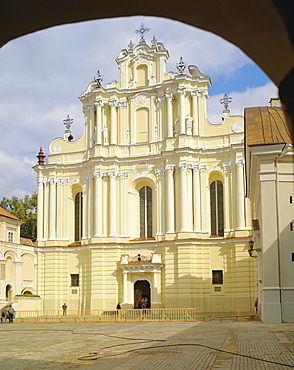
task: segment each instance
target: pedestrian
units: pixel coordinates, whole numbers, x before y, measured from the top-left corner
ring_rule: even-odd
[[[13,323],[14,312],[15,312],[12,306],[13,305],[9,305],[8,309],[8,313],[9,323]]]
[[[5,305],[1,310],[1,323],[5,322],[3,323],[5,323],[8,317],[8,309]]]
[[[121,307],[119,301],[117,305],[116,304],[117,316],[120,316],[119,311],[120,309],[121,311]]]
[[[143,297],[142,300],[141,308],[144,309],[146,308],[145,300]]]
[[[258,313],[258,299],[257,297],[254,304],[255,308],[256,314]]]
[[[66,316],[67,314],[67,306],[65,302],[62,306],[63,312],[63,316]]]

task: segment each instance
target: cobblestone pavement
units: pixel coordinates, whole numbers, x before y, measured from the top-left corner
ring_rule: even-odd
[[[209,322],[147,322],[103,323],[26,323],[4,324],[0,325],[1,336],[0,347],[0,370],[49,369],[95,369],[104,370],[154,369],[285,369],[294,368],[294,324],[273,324],[267,325],[257,321],[247,322],[219,321]]]

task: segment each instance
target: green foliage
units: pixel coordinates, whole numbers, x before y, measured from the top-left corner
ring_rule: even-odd
[[[13,215],[19,218],[22,222],[20,229],[20,236],[25,238],[32,239],[36,238],[37,218],[37,193],[35,192],[31,195],[25,195],[23,199],[20,199],[14,196],[10,199],[4,197],[0,202],[0,206],[7,211]]]

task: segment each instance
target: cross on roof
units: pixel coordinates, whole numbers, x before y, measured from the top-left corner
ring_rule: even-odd
[[[145,33],[149,32],[150,30],[151,29],[147,27],[142,23],[141,22],[140,28],[136,30],[135,29],[135,33],[140,35],[140,42],[145,42]]]
[[[66,118],[66,119],[63,120],[63,124],[65,125],[66,129],[66,130],[70,130],[71,126],[73,123],[73,118],[72,120],[68,114]]]
[[[227,96],[227,94],[224,94],[224,96],[221,100],[220,98],[220,104],[223,104],[226,111],[227,110],[228,110],[229,103],[231,103],[232,99],[232,98]]]

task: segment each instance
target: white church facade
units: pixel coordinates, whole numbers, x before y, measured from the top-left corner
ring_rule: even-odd
[[[148,307],[253,307],[257,292],[256,260],[249,257],[248,252],[252,231],[249,200],[245,196],[244,163],[244,121],[242,116],[231,116],[228,109],[224,109],[221,124],[213,125],[206,119],[206,101],[211,83],[209,77],[202,74],[196,66],[190,65],[186,75],[182,61],[178,67],[178,73],[165,73],[169,54],[164,45],[154,39],[150,47],[142,36],[136,47],[131,42],[127,49],[121,50],[116,60],[120,73],[120,79],[102,87],[99,75],[80,97],[84,114],[84,133],[80,139],[73,141],[69,119],[64,137],[53,140],[49,147],[48,162],[45,164],[43,151],[39,152],[39,163],[34,168],[37,174],[38,188],[38,216],[37,239],[38,273],[37,290],[42,299],[43,309],[60,309],[65,301],[69,309],[114,309],[118,301],[123,308],[137,308],[142,297],[148,298]]]

